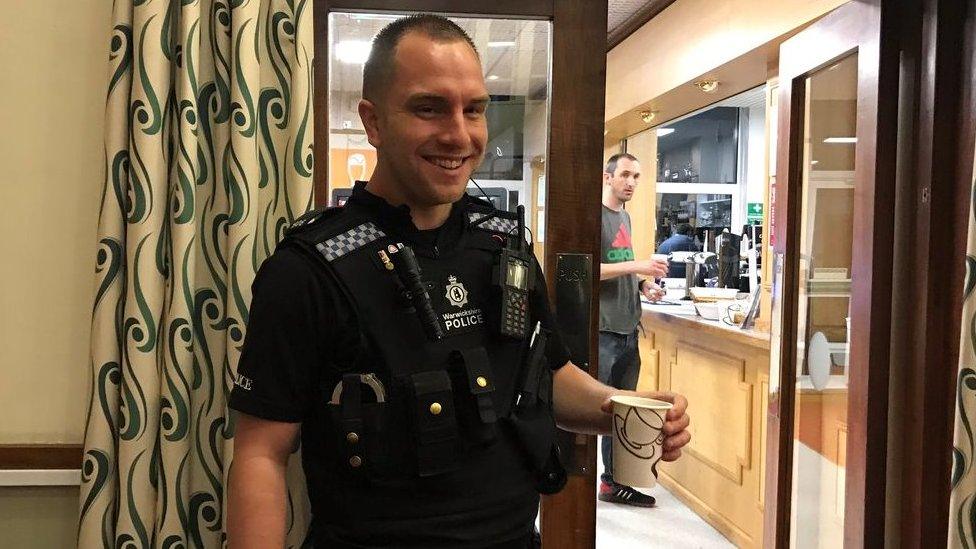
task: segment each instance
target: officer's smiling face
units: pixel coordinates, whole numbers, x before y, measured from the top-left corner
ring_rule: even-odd
[[[378,163],[384,164],[391,181],[408,202],[420,206],[432,206],[454,202],[464,193],[469,177],[482,161],[487,139],[487,125],[485,112],[489,99],[478,57],[465,41],[438,42],[419,32],[408,32],[398,42],[395,52],[395,70],[387,88],[374,106],[365,100],[368,116],[370,108],[375,109],[375,124],[371,125],[364,115],[364,122],[370,142],[378,150]]]

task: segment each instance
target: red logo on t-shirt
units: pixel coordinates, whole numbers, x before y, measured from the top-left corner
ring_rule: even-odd
[[[612,241],[611,247],[616,248],[632,248],[632,243],[631,236],[627,230],[625,225],[622,222],[621,224],[613,242]]]

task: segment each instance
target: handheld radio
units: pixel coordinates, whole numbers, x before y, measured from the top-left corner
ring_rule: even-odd
[[[493,277],[493,281],[501,292],[501,308],[498,328],[502,335],[518,339],[524,339],[528,333],[529,310],[529,295],[534,285],[534,273],[532,257],[525,243],[524,206],[517,207],[517,234],[508,236],[505,247],[499,253],[498,260]]]

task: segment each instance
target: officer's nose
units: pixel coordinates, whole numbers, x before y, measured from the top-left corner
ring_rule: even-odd
[[[471,153],[472,141],[469,129],[469,122],[462,109],[458,110],[450,116],[445,118],[438,136],[438,142],[454,151],[458,151],[467,154]]]

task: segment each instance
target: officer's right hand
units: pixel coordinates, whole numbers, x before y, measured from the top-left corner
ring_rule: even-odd
[[[642,275],[651,278],[664,278],[667,274],[669,265],[667,261],[655,259],[648,259],[646,260],[635,260],[634,263],[635,274]]]

